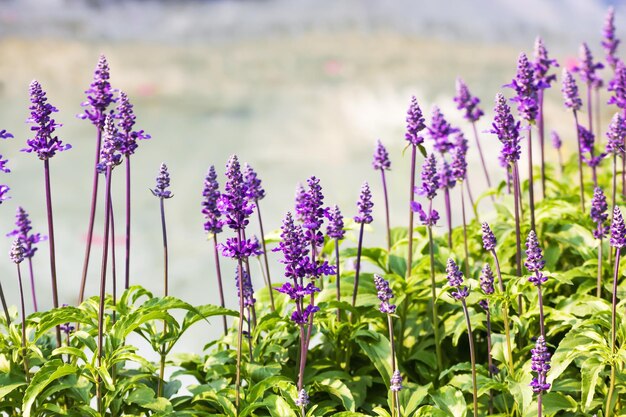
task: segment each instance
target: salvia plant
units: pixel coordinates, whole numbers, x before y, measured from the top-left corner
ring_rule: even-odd
[[[380,185],[363,182],[355,207],[343,207],[324,201],[340,181],[325,185],[316,175],[298,185],[291,211],[261,218],[260,201],[277,198],[261,175],[234,153],[227,161],[208,161],[206,177],[195,180],[211,262],[198,280],[215,292],[220,304],[191,305],[174,295],[178,276],[174,262],[170,271],[165,201],[173,197],[169,170],[165,163],[158,169],[156,184],[143,184],[155,197],[150,209],[155,222],[160,222],[163,245],[153,262],[163,266],[163,279],[145,289],[130,282],[131,158],[148,134],[136,128],[134,109],[127,94],[112,86],[110,68],[104,55],[98,61],[81,118],[94,124],[96,160],[87,174],[94,173],[85,254],[75,276],[57,276],[50,158],[71,147],[57,134],[63,116],[37,81],[31,82],[29,108],[24,110],[31,134],[16,134],[44,164],[41,207],[46,207],[46,220],[33,217],[11,197],[8,185],[0,185],[0,210],[16,203],[15,229],[3,232],[14,240],[5,261],[15,273],[0,277],[0,416],[412,417],[516,416],[603,416],[625,415],[626,373],[623,249],[626,245],[626,227],[621,210],[626,199],[618,192],[619,158],[624,160],[626,69],[617,51],[615,13],[610,9],[602,31],[603,62],[593,60],[591,47],[584,43],[575,72],[564,69],[560,80],[562,96],[548,88],[557,80],[544,42],[538,37],[532,61],[522,53],[509,95],[496,93],[495,107],[488,115],[460,77],[449,90],[474,139],[471,145],[463,126],[452,125],[440,110],[453,103],[438,103],[427,125],[416,96],[409,99],[404,139],[384,138],[390,150],[406,146],[410,178],[398,178],[391,161],[402,156],[385,148],[379,140],[372,161],[363,161],[363,177],[370,166],[381,173]],[[98,294],[87,294],[93,230],[102,230],[103,240]],[[113,201],[121,193],[125,211],[123,268],[117,274]],[[480,148],[479,123],[489,120],[487,131],[499,140],[499,166]],[[552,94],[574,116],[574,125],[558,126],[544,103]],[[190,329],[205,344],[200,352],[181,352],[178,343]],[[59,299],[58,285],[79,287],[76,304]],[[389,205],[405,205],[410,221],[392,218]],[[411,189],[408,200],[388,193],[390,183]],[[598,97],[606,96],[613,116],[604,121]],[[19,295],[11,299],[1,289],[16,278]],[[473,188],[484,185],[475,201],[469,187],[469,178],[484,177]],[[51,269],[33,268],[32,257],[46,257]],[[539,138],[540,164],[530,158],[534,138]],[[0,155],[0,173],[12,175],[8,159]],[[434,207],[445,207],[446,227],[438,228],[439,214]],[[612,71],[610,83],[599,79],[602,66]],[[467,158],[476,151],[483,167],[471,166]],[[197,325],[207,321],[220,329],[210,333]],[[544,148],[545,132],[550,132],[554,149]],[[541,194],[533,195],[534,180],[541,181]],[[584,103],[576,82],[588,89]],[[0,140],[15,136],[0,129]],[[461,210],[457,216],[452,205],[459,199]],[[491,201],[492,212],[477,207]],[[264,229],[264,225],[280,224],[279,230]],[[47,221],[48,231],[39,231],[40,222]],[[529,162],[523,176],[518,164]],[[42,300],[42,293],[52,293],[52,300]],[[379,195],[384,207],[372,205]]]

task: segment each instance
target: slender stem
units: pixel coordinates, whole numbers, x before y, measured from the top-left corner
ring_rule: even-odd
[[[98,189],[99,174],[97,168],[99,162],[102,137],[102,130],[99,126],[97,129],[95,158],[94,169],[91,204],[89,221],[87,234],[87,238],[84,258],[79,295],[79,305],[84,299],[85,289],[91,248],[93,236],[94,223],[96,208]]]
[[[464,261],[465,267],[465,273],[466,277],[470,278],[469,257],[467,234],[466,216],[465,209],[465,203],[463,191],[464,186],[465,182],[461,180],[460,184],[461,204],[462,211],[463,231],[464,242],[465,262]]]
[[[538,296],[539,316],[540,332],[541,336],[543,336],[545,341],[545,329],[544,318],[543,299],[541,287],[541,283],[537,286]]]
[[[271,280],[270,271],[267,254],[265,237],[260,207],[258,200],[255,200],[259,222],[261,238],[265,268],[267,280],[266,285],[268,286],[271,309],[273,313],[275,310],[275,305],[274,300]]]
[[[532,126],[529,122],[528,127],[528,165],[529,187],[529,203],[531,222],[531,230],[535,230],[535,219],[534,196],[534,190],[533,167],[532,142]]]
[[[113,207],[112,196],[109,195],[110,203],[110,236],[110,240],[111,244],[110,248],[111,252],[111,267],[112,289],[112,297],[113,307],[115,307],[117,299],[116,296],[117,291],[116,266],[115,238],[115,231],[114,212]],[[115,308],[113,311],[112,322],[115,323],[116,321],[116,313]]]
[[[8,308],[2,287],[1,282],[0,285],[0,299],[5,316],[7,329],[8,329],[11,323],[10,315],[8,309]]]
[[[542,392],[539,392],[537,397],[538,413],[538,417],[542,417]]]
[[[599,88],[595,88],[595,92],[594,96],[595,100],[595,122],[596,130],[595,135],[598,140],[601,136],[601,125],[600,121],[601,117],[600,104],[601,104],[600,95],[600,90]]]
[[[487,338],[488,360],[488,371],[490,379],[493,378],[493,360],[491,352],[492,348],[492,342],[491,317],[489,305],[486,310],[486,320]],[[493,392],[490,388],[489,393],[489,415],[493,415]]]
[[[491,190],[492,186],[484,156],[480,143],[477,127],[475,122],[472,122],[472,126],[474,134],[475,139],[479,153],[483,169],[487,183],[488,186]],[[493,195],[491,197],[492,201],[496,201]]]
[[[599,240],[598,253],[598,259],[597,282],[596,295],[599,299],[601,297],[602,279],[602,271],[603,249],[603,242],[602,235]]]
[[[53,215],[51,193],[50,168],[49,163],[49,159],[45,159],[44,162],[45,184],[46,194],[47,218],[48,222],[48,237],[50,252],[50,262],[52,286],[53,305],[55,309],[59,307],[58,293],[56,271],[55,240],[54,236]],[[57,347],[61,347],[62,342],[61,337],[60,327],[56,325],[56,333]]]
[[[437,368],[440,372],[443,368],[442,354],[441,350],[439,332],[438,317],[436,299],[436,291],[435,268],[434,248],[432,230],[432,226],[428,225],[427,229],[428,233],[429,243],[430,268],[431,288],[431,295],[432,309],[431,307],[433,329],[434,333],[435,344],[437,364]],[[432,200],[430,200],[429,215],[432,211]]]
[[[304,324],[300,324],[300,350],[299,361],[298,384],[298,394],[303,388],[303,381],[305,368],[306,358],[306,336],[304,326]],[[302,416],[305,417],[305,407],[303,404],[301,407]],[[300,310],[302,310],[299,306]]]
[[[357,258],[355,270],[354,286],[353,291],[352,304],[353,308],[355,306],[358,292],[359,282],[360,265],[362,249],[362,245],[364,229],[364,223],[361,223],[360,228],[359,234],[359,238],[357,250]]]
[[[513,172],[515,200],[514,208],[515,212],[515,221],[516,243],[516,273],[517,277],[522,277],[521,256],[521,243],[520,220],[520,210],[519,197],[521,193],[520,188],[519,176],[519,172],[517,162],[513,162]],[[519,314],[522,314],[521,293],[518,298],[518,310]]]
[[[36,290],[34,276],[34,272],[33,268],[32,257],[29,257],[28,260],[29,268],[31,291],[32,298],[34,310],[36,312],[38,312],[38,306],[36,294]]]
[[[561,177],[562,178],[563,178],[564,166],[561,148],[557,149],[558,162],[559,166],[559,170]]]
[[[580,188],[581,208],[584,213],[585,211],[585,207],[584,184],[583,174],[582,157],[582,151],[580,141],[580,134],[578,128],[578,119],[577,112],[573,111],[574,118],[575,122],[576,133],[578,149],[578,158],[579,178]]]
[[[450,195],[449,188],[446,187],[444,190],[445,207],[448,232],[447,241],[448,239],[448,247],[451,251],[453,249],[452,242],[452,229],[451,212],[451,208]]]
[[[216,269],[218,288],[220,301],[220,306],[224,308],[225,304],[223,288],[219,255],[218,247],[217,234],[213,232],[213,241],[214,253]],[[227,324],[227,320],[225,315],[223,315],[222,318],[223,319],[224,335],[227,335],[228,329]],[[271,287],[269,291],[272,291]]]
[[[466,188],[469,199],[471,205],[472,211],[476,220],[476,221],[480,223],[480,219],[478,215],[477,208],[472,194],[471,187],[469,182],[466,183]],[[491,197],[492,197],[493,200],[493,194]]]
[[[396,356],[394,335],[393,320],[391,314],[387,314],[389,334],[390,345],[391,351],[391,375],[392,377],[396,370]],[[394,391],[392,395],[392,415],[400,417],[400,404],[399,404],[397,391]]]
[[[30,382],[29,368],[27,356],[26,343],[26,314],[25,307],[23,286],[21,272],[19,263],[16,263],[18,279],[20,298],[21,309],[22,329],[21,328],[22,338],[21,343],[23,358],[23,363],[26,380]]]
[[[239,297],[239,319],[238,328],[237,351],[236,380],[236,406],[238,412],[239,410],[241,383],[241,368],[243,333],[244,310],[243,297]],[[239,278],[238,280],[239,294],[243,296],[243,261],[240,257],[238,260],[238,270]],[[242,237],[242,231],[238,229],[238,238],[241,243]]]
[[[612,398],[614,390],[616,372],[615,368],[616,344],[616,333],[617,329],[616,322],[617,292],[619,272],[619,265],[621,253],[621,247],[616,247],[615,253],[613,285],[612,296],[611,327],[611,351],[613,358],[611,362],[611,373],[609,390],[607,394],[605,414],[606,417],[610,417],[613,410]]]
[[[168,270],[168,250],[167,235],[165,214],[164,205],[164,198],[159,198],[163,243],[164,269],[164,296],[167,297],[169,293]],[[164,377],[166,357],[165,346],[162,345],[160,355],[160,370],[157,390],[157,394],[160,398],[163,394]],[[167,329],[167,323],[163,320],[163,332],[165,333]]]
[[[539,132],[540,149],[541,165],[541,172],[542,194],[542,199],[545,199],[546,191],[545,158],[545,134],[544,111],[544,90],[540,89],[538,92],[538,102],[539,106],[537,124]]]
[[[509,305],[508,300],[504,303],[503,315],[503,319],[505,334],[507,350],[509,373],[513,373],[513,365],[512,352],[510,330],[508,315]],[[495,248],[492,252],[493,256],[499,283],[500,292],[504,295],[505,291],[499,261]]]
[[[470,357],[472,374],[473,396],[473,409],[474,417],[478,417],[478,401],[477,386],[476,371],[475,350],[471,324],[469,314],[466,303],[465,298],[461,299],[466,321],[468,331],[468,335],[470,352]]]
[[[104,228],[103,251],[101,269],[100,296],[99,300],[98,323],[98,366],[102,366],[103,346],[104,320],[106,285],[106,277],[108,257],[108,244],[110,225],[110,211],[111,204],[110,200],[111,182],[111,167],[107,167],[106,173],[105,184],[106,191],[105,194],[105,221]],[[102,412],[102,383],[99,376],[96,384],[97,392],[97,403],[98,411]]]
[[[335,245],[336,267],[336,289],[337,301],[339,302],[341,301],[340,280],[341,282],[340,267],[340,262],[339,243],[339,239],[335,237]],[[340,312],[342,311],[338,307],[336,312],[337,316],[337,322],[341,321],[341,316]]]
[[[407,279],[411,274],[413,254],[413,236],[414,218],[414,214],[410,204],[413,200],[414,195],[416,168],[416,153],[417,147],[414,145],[412,145],[412,151],[411,162],[409,204],[409,217],[408,240],[408,252],[406,274]]]
[[[590,82],[588,80],[587,85],[587,99],[588,121],[588,126],[589,132],[593,132],[593,118],[592,97],[592,87]]]
[[[390,223],[389,204],[388,197],[388,193],[386,181],[385,170],[381,168],[381,174],[383,187],[385,207],[385,214],[387,234],[387,249],[389,253],[391,246]]]
[[[512,190],[511,183],[512,176],[511,169],[510,165],[507,165],[506,170],[506,178],[507,192],[508,194],[512,194]]]
[[[130,285],[130,258],[131,236],[131,174],[130,155],[126,155],[125,162],[126,160],[126,222],[125,245],[125,283],[124,288],[128,289]]]

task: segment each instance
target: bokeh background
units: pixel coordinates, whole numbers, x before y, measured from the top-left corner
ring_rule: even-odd
[[[225,1],[1,0],[0,5],[0,125],[16,136],[0,144],[0,153],[10,159],[11,173],[0,176],[11,188],[11,198],[0,206],[0,236],[12,230],[16,206],[21,205],[30,213],[35,231],[46,232],[42,161],[20,151],[29,135],[28,116],[28,85],[33,78],[39,80],[58,109],[59,137],[74,147],[51,160],[60,294],[61,302],[72,304],[77,301],[88,216],[96,133],[91,123],[77,118],[100,53],[109,59],[113,87],[126,91],[135,105],[138,126],[152,135],[133,157],[133,228],[131,280],[161,294],[162,261],[158,201],[150,192],[161,161],[169,165],[175,197],[166,202],[170,247],[170,293],[194,304],[218,303],[211,247],[203,232],[200,206],[203,178],[209,165],[214,164],[222,177],[227,158],[234,153],[257,169],[268,194],[262,202],[266,230],[278,229],[285,212],[292,209],[295,186],[314,174],[321,179],[327,204],[338,204],[346,216],[354,216],[360,185],[365,179],[371,183],[375,197],[375,219],[365,244],[384,246],[382,196],[378,174],[370,168],[376,139],[381,139],[391,153],[392,167],[389,179],[393,225],[404,225],[408,217],[408,155],[403,156],[405,111],[412,95],[416,95],[427,117],[436,102],[451,122],[471,133],[453,103],[455,77],[462,76],[481,101],[487,114],[478,125],[481,132],[490,126],[493,97],[514,75],[519,52],[531,54],[536,35],[542,36],[552,55],[564,65],[574,64],[581,41],[587,41],[598,59],[604,56],[599,44],[605,13],[610,4],[615,5],[618,37],[626,33],[626,14],[620,2],[589,0],[441,0],[273,0]],[[565,152],[574,148],[569,114],[561,107],[560,80],[547,94],[546,129],[557,128],[565,141]],[[18,303],[15,270],[8,257],[11,239],[0,239],[0,278],[10,304]],[[51,307],[47,243],[42,243],[34,261],[41,308]],[[101,252],[102,208],[99,204],[87,293],[96,295]],[[185,340],[180,350],[201,348],[221,328],[217,320],[211,327],[199,323],[199,332]],[[123,237],[123,185],[116,181],[118,270],[122,271]],[[486,190],[475,148],[470,151],[470,178],[475,196]],[[503,180],[496,158],[499,146],[493,136],[482,134],[493,178]],[[222,262],[229,306],[236,306],[233,263]],[[270,253],[274,281],[283,281],[277,255]],[[263,283],[257,265],[253,263],[255,286]],[[602,117],[607,121],[611,115],[605,107]],[[257,223],[253,221],[249,229],[256,233]],[[490,210],[484,200],[480,211]]]

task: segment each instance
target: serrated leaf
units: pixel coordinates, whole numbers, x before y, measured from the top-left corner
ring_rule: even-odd
[[[30,417],[31,413],[31,409],[38,395],[51,383],[60,378],[74,373],[79,370],[76,366],[68,364],[64,364],[62,360],[55,359],[47,362],[42,366],[32,378],[29,386],[25,392],[22,404],[23,413],[23,417]]]

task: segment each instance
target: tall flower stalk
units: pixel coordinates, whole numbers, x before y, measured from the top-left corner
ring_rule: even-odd
[[[618,206],[614,206],[613,217],[610,232],[611,232],[610,245],[615,248],[614,271],[612,291],[611,329],[611,353],[614,359],[611,363],[610,383],[606,399],[606,404],[604,414],[606,417],[610,417],[613,412],[614,405],[613,397],[616,379],[616,369],[615,356],[617,355],[616,344],[616,339],[617,325],[616,321],[617,305],[617,292],[619,273],[619,265],[622,247],[626,246],[626,227],[621,211]]]
[[[24,259],[24,249],[21,240],[18,238],[13,242],[10,254],[11,261],[16,265],[20,297],[21,317],[22,324],[21,331],[21,352],[23,356],[23,363],[24,371],[27,382],[30,382],[30,377],[26,346],[26,316],[23,285],[20,264]]]
[[[599,89],[603,83],[602,79],[595,72],[605,67],[602,63],[593,61],[593,57],[591,51],[586,43],[582,43],[579,49],[579,62],[578,66],[574,68],[574,71],[579,73],[582,82],[586,83],[587,89],[587,102],[588,124],[588,131],[593,132],[593,91],[595,88],[597,94],[599,94]]]
[[[30,116],[26,121],[32,124],[31,130],[36,135],[32,138],[27,140],[27,147],[21,151],[37,154],[38,158],[44,162],[44,174],[49,243],[53,305],[55,309],[59,307],[56,269],[56,261],[53,216],[50,170],[49,160],[57,153],[72,148],[69,144],[63,144],[55,134],[55,129],[60,126],[52,117],[53,113],[59,111],[47,101],[46,94],[39,83],[35,80],[30,83]],[[61,334],[58,325],[56,331],[57,346],[61,347]]]
[[[389,282],[384,279],[379,275],[375,273],[374,277],[374,281],[377,292],[377,296],[381,303],[379,307],[379,311],[387,316],[391,354],[391,379],[396,379],[396,381],[390,381],[390,388],[392,395],[392,417],[400,417],[400,406],[398,394],[401,388],[401,377],[399,385],[397,381],[399,371],[397,368],[395,344],[394,338],[393,319],[392,315],[396,312],[396,305],[390,303],[389,300],[395,297],[392,290],[391,290]]]
[[[467,234],[466,212],[465,207],[465,202],[463,190],[465,182],[467,178],[467,168],[466,153],[468,148],[467,145],[467,141],[462,134],[457,134],[455,145],[452,151],[452,160],[451,164],[452,176],[459,184],[461,200],[461,206],[463,226],[464,251],[465,259],[464,258],[465,271],[466,276],[470,276],[468,243]]]
[[[575,80],[571,73],[566,69],[564,67],[562,78],[562,90],[564,101],[564,106],[572,111],[575,123],[576,133],[579,134],[577,112],[582,108],[582,101],[579,96],[578,88]],[[579,184],[580,190],[581,210],[585,212],[585,206],[584,183],[582,167],[582,155],[580,139],[577,135],[578,152]]]
[[[358,213],[354,218],[354,221],[360,225],[359,230],[359,236],[357,250],[357,255],[352,302],[352,306],[355,307],[358,293],[359,283],[359,277],[361,264],[362,244],[363,242],[364,228],[366,224],[370,224],[373,220],[371,213],[373,208],[372,195],[368,183],[364,182],[361,188],[359,200],[357,201]]]
[[[452,258],[449,258],[447,262],[446,272],[449,285],[455,289],[451,293],[451,295],[455,300],[461,302],[467,326],[469,343],[472,378],[473,400],[473,413],[474,417],[478,417],[478,400],[477,387],[476,366],[474,341],[470,319],[466,301],[469,294],[469,290],[468,287],[463,285],[463,274],[458,267]]]
[[[606,153],[602,153],[599,155],[595,155],[595,138],[594,134],[583,126],[579,124],[578,129],[578,135],[580,142],[581,153],[589,153],[589,157],[583,156],[583,160],[592,170],[592,176],[594,187],[598,187],[597,167],[606,155]]]
[[[372,165],[373,169],[381,172],[381,176],[384,194],[385,214],[387,238],[387,250],[390,251],[391,247],[390,219],[388,193],[385,172],[386,171],[391,169],[391,163],[388,152],[380,140],[378,140],[373,159]]]
[[[340,285],[341,281],[340,268],[340,259],[339,244],[340,240],[343,240],[345,234],[344,227],[343,217],[338,206],[336,205],[325,210],[325,216],[328,220],[327,231],[326,233],[329,238],[334,239],[335,253],[336,283],[336,292],[337,302],[341,301],[341,289]],[[336,312],[338,321],[341,321],[341,311],[338,307]]]
[[[499,289],[502,295],[505,295],[505,289],[502,277],[500,265],[496,250],[495,250],[497,242],[496,238],[488,224],[486,222],[482,224],[482,240],[484,249],[493,256],[494,261],[498,278]],[[513,363],[511,341],[509,319],[508,315],[509,305],[508,299],[505,298],[505,304],[503,310],[503,319],[505,334],[507,353],[507,361],[510,373],[513,372]]]
[[[603,28],[603,37],[601,44],[605,52],[605,60],[614,70],[618,60],[617,55],[617,48],[620,42],[620,40],[616,38],[615,34],[614,13],[614,9],[611,5],[607,11]]]
[[[126,214],[125,237],[125,271],[124,288],[128,289],[130,285],[130,260],[131,238],[131,158],[138,146],[137,141],[152,138],[142,130],[133,130],[135,123],[136,117],[133,110],[133,106],[130,102],[126,93],[121,90],[117,110],[117,118],[119,119],[120,139],[120,152],[125,156],[126,174]]]
[[[607,211],[608,207],[605,196],[601,188],[595,187],[594,194],[591,203],[591,211],[590,216],[592,220],[596,225],[596,228],[592,232],[594,237],[599,240],[598,249],[598,260],[597,279],[596,296],[599,297],[601,296],[602,281],[603,241],[604,236],[606,236],[610,228],[605,224],[608,218],[608,214]]]
[[[89,120],[96,128],[96,144],[91,203],[85,252],[79,294],[79,303],[83,302],[87,276],[92,242],[98,191],[99,173],[97,167],[100,161],[103,130],[108,107],[115,102],[113,95],[114,90],[112,89],[109,81],[110,77],[110,72],[108,63],[104,55],[100,55],[94,74],[92,82],[89,89],[84,92],[87,94],[87,100],[81,105],[87,108],[83,114],[79,115],[80,118]]]
[[[211,165],[205,177],[203,190],[202,211],[205,220],[204,225],[205,232],[211,236],[213,243],[215,265],[220,303],[221,307],[225,307],[225,302],[224,297],[223,286],[218,248],[217,234],[221,233],[223,229],[223,222],[220,218],[221,214],[217,207],[217,203],[220,196],[219,185],[217,181],[217,174],[214,166]],[[224,334],[226,335],[228,330],[226,316],[222,316]]]
[[[624,144],[626,140],[626,122],[620,113],[616,113],[613,117],[606,133],[607,138],[606,153],[612,155],[612,190],[611,194],[612,208],[614,208],[616,204],[617,176],[617,157],[619,154],[623,160],[625,157],[625,151]]]
[[[252,325],[254,314],[254,307],[256,300],[254,297],[254,291],[250,275],[244,270],[242,271],[237,271],[235,275],[235,280],[238,298],[243,298],[244,307],[247,311],[247,316],[246,320],[247,324],[247,334],[249,350],[250,361],[253,361],[253,353],[251,340],[252,334]],[[243,293],[240,293],[239,277],[243,276],[243,282],[241,286]]]
[[[488,369],[489,377],[493,378],[494,374],[497,370],[493,363],[493,359],[491,354],[492,344],[491,315],[489,298],[494,292],[494,278],[492,270],[488,263],[485,263],[482,269],[480,277],[480,286],[486,298],[479,301],[479,305],[485,310],[486,316],[487,343],[488,361]],[[489,389],[489,414],[493,414],[493,391]]]
[[[414,201],[416,170],[416,162],[417,148],[423,146],[424,138],[420,132],[426,128],[425,121],[422,111],[418,104],[417,99],[413,95],[406,117],[406,129],[405,138],[411,147],[410,189],[409,198],[409,202]],[[407,278],[411,275],[413,255],[414,210],[410,206],[409,211],[408,244],[408,251],[406,273]]]
[[[623,119],[626,119],[626,65],[620,60],[618,60],[615,67],[615,71],[613,79],[609,82],[608,91],[613,93],[608,102],[608,104],[613,104],[620,109],[621,115]],[[622,183],[622,195],[626,197],[626,158],[622,157],[622,173],[621,177]],[[626,146],[626,142],[622,144]]]

